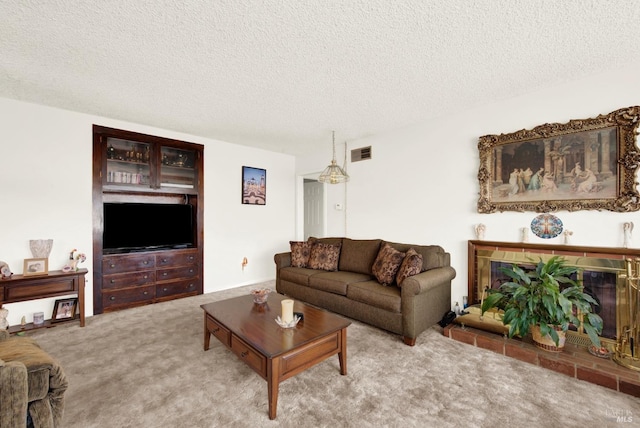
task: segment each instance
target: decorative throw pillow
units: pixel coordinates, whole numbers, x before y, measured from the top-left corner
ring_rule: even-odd
[[[309,267],[312,269],[316,269],[330,271],[337,271],[340,256],[341,244],[326,244],[318,242],[313,242],[311,246],[309,261]]]
[[[305,241],[290,241],[291,253],[291,267],[297,267],[304,268],[308,267],[309,258],[310,256],[311,242]]]
[[[387,243],[384,243],[377,256],[372,267],[372,271],[378,282],[384,285],[391,285],[394,281],[399,268],[402,262],[405,257],[405,253],[396,250]]]
[[[422,255],[418,253],[411,247],[406,253],[406,255],[401,264],[396,277],[396,282],[399,287],[402,287],[402,282],[408,277],[415,275],[421,272],[423,263],[423,259]]]

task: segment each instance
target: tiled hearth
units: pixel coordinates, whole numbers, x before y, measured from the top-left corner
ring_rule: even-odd
[[[551,370],[582,380],[596,384],[640,398],[640,372],[619,365],[610,359],[597,358],[589,353],[586,348],[567,343],[563,352],[557,353],[540,350],[527,339],[512,339],[506,338],[501,335],[455,324],[451,324],[443,329],[443,334],[452,339],[488,350]]]

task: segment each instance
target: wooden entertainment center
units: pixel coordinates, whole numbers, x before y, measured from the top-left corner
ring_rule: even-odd
[[[93,125],[93,261],[94,315],[203,293],[203,201],[204,197],[203,178],[203,145],[95,125]],[[175,219],[161,218],[162,214],[150,214],[145,217],[133,216],[124,221],[120,218],[123,232],[115,240],[105,234],[105,226],[114,229],[113,221],[105,225],[105,206],[121,205],[152,207],[188,205],[190,214],[188,244],[181,241],[161,241],[176,229],[184,229],[184,225],[175,223]],[[134,246],[134,240],[128,243],[126,232],[151,227],[153,231],[141,237],[148,241],[158,241],[159,245]],[[123,247],[109,248],[117,239],[127,241]]]

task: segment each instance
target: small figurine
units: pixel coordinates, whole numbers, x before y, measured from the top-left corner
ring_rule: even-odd
[[[4,330],[8,329],[9,325],[7,319],[9,311],[5,308],[0,308],[0,330]]]
[[[7,263],[2,261],[0,261],[0,270],[1,278],[4,279],[10,278],[13,274],[10,269]]]
[[[563,233],[564,240],[564,244],[566,245],[570,244],[570,238],[573,234],[573,232],[569,230],[565,229]]]
[[[476,224],[475,229],[476,239],[479,240],[483,240],[485,236],[486,226],[483,224],[481,223],[477,225]]]
[[[628,249],[631,243],[631,237],[634,225],[633,222],[624,222],[623,225],[624,240],[623,247]]]

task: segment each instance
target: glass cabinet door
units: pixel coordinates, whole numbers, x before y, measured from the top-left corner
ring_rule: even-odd
[[[194,189],[196,182],[196,172],[195,168],[196,156],[196,151],[184,150],[163,146],[161,150],[160,183],[160,187]]]
[[[108,138],[106,148],[106,159],[107,165],[106,182],[111,185],[140,186],[148,188],[150,185],[150,171],[151,149],[149,144],[131,141],[115,138]]]

